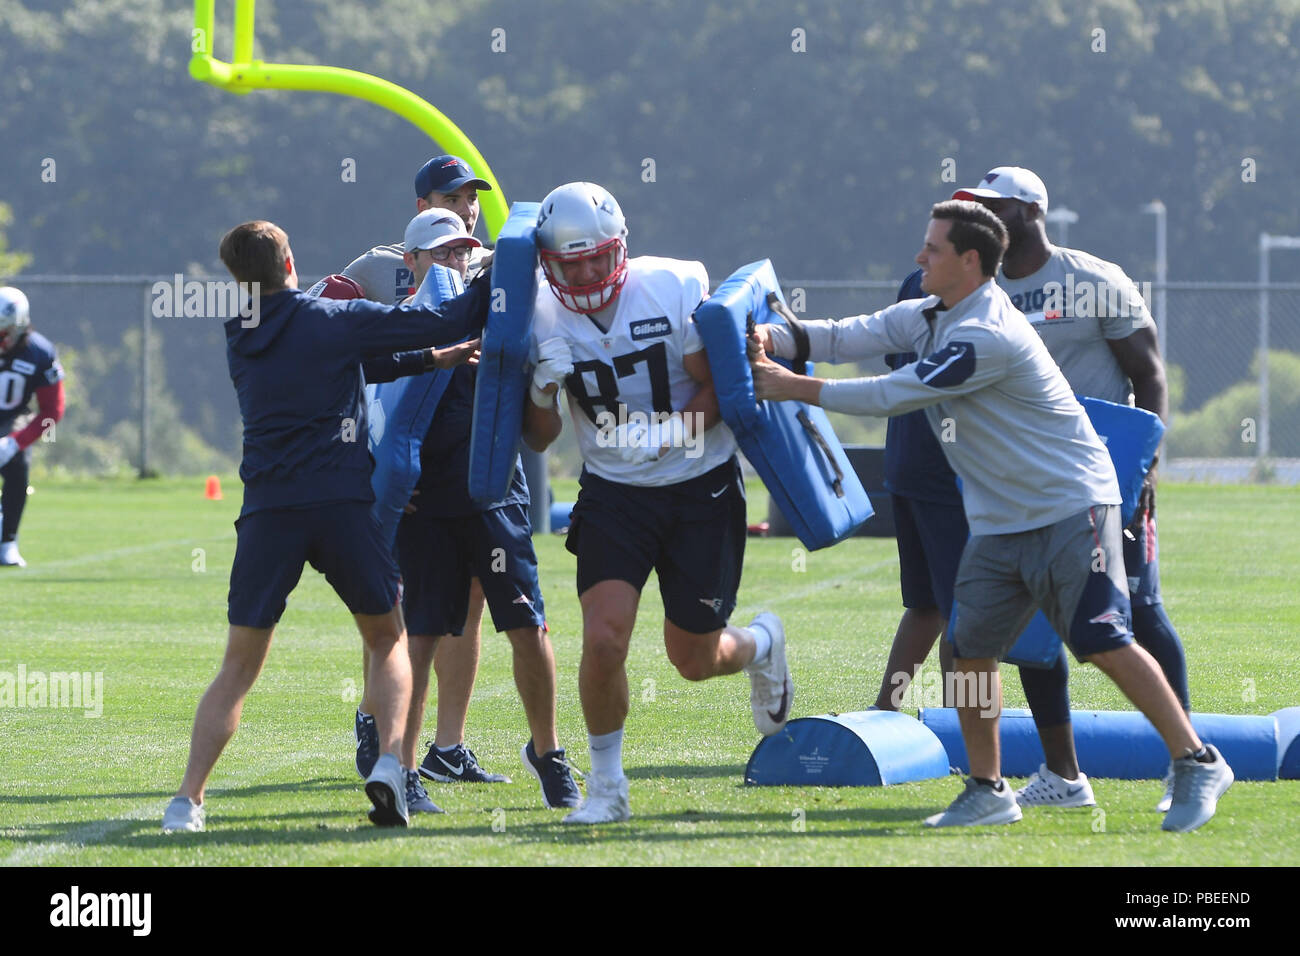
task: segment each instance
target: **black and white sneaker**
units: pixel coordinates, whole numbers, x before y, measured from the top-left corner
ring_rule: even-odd
[[[479,764],[473,752],[462,743],[446,751],[440,750],[431,742],[428,751],[418,770],[420,775],[437,782],[452,783],[470,782],[475,783],[510,783],[511,779],[506,775],[486,772]]]
[[[562,748],[537,756],[531,738],[521,751],[521,757],[525,766],[541,785],[544,806],[548,809],[577,808],[582,804],[582,796],[573,777],[574,770],[567,760],[565,748]]]
[[[364,715],[358,710],[355,717],[354,731],[357,743],[356,752],[356,769],[363,779],[368,779],[379,757],[380,742],[373,715]]]

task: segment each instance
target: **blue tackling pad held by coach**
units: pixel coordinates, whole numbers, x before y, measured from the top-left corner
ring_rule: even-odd
[[[537,270],[536,225],[540,203],[516,202],[497,238],[491,272],[492,298],[487,322],[483,331],[475,392],[470,451],[469,495],[483,504],[506,498],[518,457],[524,404],[527,392],[529,357]]]
[[[769,259],[742,266],[696,309],[695,320],[705,345],[723,419],[733,432],[744,454],[762,479],[773,500],[804,545],[813,550],[832,545],[853,533],[873,512],[870,501],[821,408],[796,402],[757,401],[746,351],[747,324],[784,324],[784,320],[769,306],[769,293],[784,303],[775,273]]]
[[[419,375],[402,377],[393,381],[367,386],[368,407],[367,411],[369,448],[375,463],[371,478],[375,499],[372,510],[380,524],[385,542],[392,547],[398,523],[420,477],[420,450],[439,403],[451,379],[452,370],[436,370]],[[457,272],[435,264],[430,269],[410,304],[436,307],[462,293],[465,289]]]
[[[1126,527],[1136,512],[1142,488],[1164,434],[1165,426],[1158,416],[1146,410],[1087,397],[1077,396],[1110,454],[1116,471],[1122,498],[1121,510],[1123,523]],[[1060,640],[1043,613],[1038,612],[1004,659],[1009,663],[1035,667],[1050,667],[1058,657]]]

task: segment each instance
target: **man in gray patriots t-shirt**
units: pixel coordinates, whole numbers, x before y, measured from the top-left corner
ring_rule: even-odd
[[[1036,174],[1021,167],[997,167],[984,176],[980,185],[954,192],[953,199],[973,199],[992,211],[1008,229],[1009,246],[996,282],[1031,322],[1075,393],[1147,409],[1167,421],[1168,404],[1167,385],[1152,318],[1137,288],[1119,266],[1081,251],[1053,246],[1047,239],[1044,219],[1048,206],[1047,188]],[[1138,508],[1124,535],[1123,552],[1135,640],[1156,659],[1185,711],[1191,710],[1185,654],[1180,639],[1162,604],[1155,511],[1156,472],[1154,465],[1146,480]],[[1045,752],[1045,762],[1018,795],[1021,805],[1088,806],[1095,802],[1086,776],[1080,772],[1075,751],[1068,690],[1068,666],[1063,648],[1052,669],[1020,668],[1021,681]],[[1168,810],[1173,784],[1172,767],[1157,811]]]
[[[1119,490],[1111,459],[1061,372],[1032,327],[993,280],[1008,242],[1006,229],[993,213],[973,202],[951,201],[935,205],[918,261],[927,298],[898,303],[872,315],[758,328],[750,340],[756,394],[763,399],[801,401],[846,413],[888,416],[924,408],[932,428],[955,437],[942,448],[959,477],[972,536],[963,552],[954,593],[954,694],[972,776],[949,809],[925,820],[931,827],[1010,823],[1022,818],[1015,795],[1001,778],[998,733],[1001,695],[998,662],[1040,607],[1078,659],[1096,664],[1149,719],[1169,748],[1176,775],[1174,799],[1162,828],[1177,831],[1193,830],[1212,818],[1218,799],[1233,781],[1231,770],[1215,748],[1201,742],[1156,662],[1133,641],[1128,625],[1130,607],[1120,551]],[[767,352],[783,357],[838,362],[860,361],[896,352],[914,352],[924,358],[879,377],[831,381],[797,375],[765,357]]]

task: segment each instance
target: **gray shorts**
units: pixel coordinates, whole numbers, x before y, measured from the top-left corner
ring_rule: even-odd
[[[955,615],[952,637],[956,658],[1002,658],[1021,634],[1038,608],[1079,659],[1132,643],[1131,611],[1122,550],[1120,507],[1115,505],[1096,505],[1047,527],[1012,534],[972,536],[967,543],[958,569],[954,595]]]

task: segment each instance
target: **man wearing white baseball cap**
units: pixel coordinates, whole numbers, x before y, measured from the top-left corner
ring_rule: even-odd
[[[976,187],[957,191],[952,198],[975,200],[993,212],[1008,229],[1009,246],[996,282],[1031,322],[1075,393],[1123,404],[1132,404],[1168,419],[1167,385],[1154,323],[1136,286],[1119,266],[1081,251],[1051,245],[1046,232],[1047,190],[1041,179],[1027,168],[1002,166],[990,170]],[[1180,638],[1164,609],[1160,590],[1155,515],[1156,472],[1153,464],[1133,520],[1123,534],[1123,553],[1132,611],[1132,629],[1136,642],[1156,659],[1185,712],[1191,712],[1186,661]],[[1091,786],[1079,769],[1074,744],[1068,690],[1068,666],[1063,648],[1051,669],[1020,668],[1021,679],[1047,760],[1017,796],[1021,806],[1091,806],[1095,801]],[[1174,797],[1175,780],[1172,765],[1166,779],[1166,791],[1156,810],[1166,811]]]
[[[1044,182],[1028,168],[1009,166],[1001,166],[991,170],[982,178],[980,186],[959,190],[952,195],[953,199],[978,201],[982,203],[990,199],[1013,199],[1028,204],[1038,204],[1040,216],[1045,216],[1048,209],[1048,195]]]
[[[580,797],[556,735],[556,686],[553,650],[549,640],[528,515],[529,493],[519,468],[506,497],[483,507],[468,497],[468,468],[477,340],[444,349],[394,355],[362,364],[367,383],[381,383],[435,369],[450,370],[419,448],[420,476],[396,530],[395,552],[404,583],[402,606],[408,628],[412,675],[411,703],[401,757],[404,767],[416,768],[416,751],[436,650],[443,644],[478,645],[482,604],[473,608],[471,582],[477,579],[497,630],[506,632],[512,646],[516,682],[531,734],[528,746],[550,759],[538,760],[545,807],[575,806]],[[451,675],[459,683],[446,704],[441,700],[447,680],[439,673],[439,725],[418,770],[419,775],[441,782],[509,782],[507,776],[485,772],[464,742],[464,724],[479,659],[476,645],[455,660],[471,662]],[[419,289],[435,264],[453,270],[456,287],[468,272],[471,251],[480,247],[457,212],[431,207],[418,213],[406,227],[403,258]],[[412,812],[439,812],[412,769],[408,778],[407,802]],[[369,734],[358,729],[358,770],[362,769],[363,743]]]

